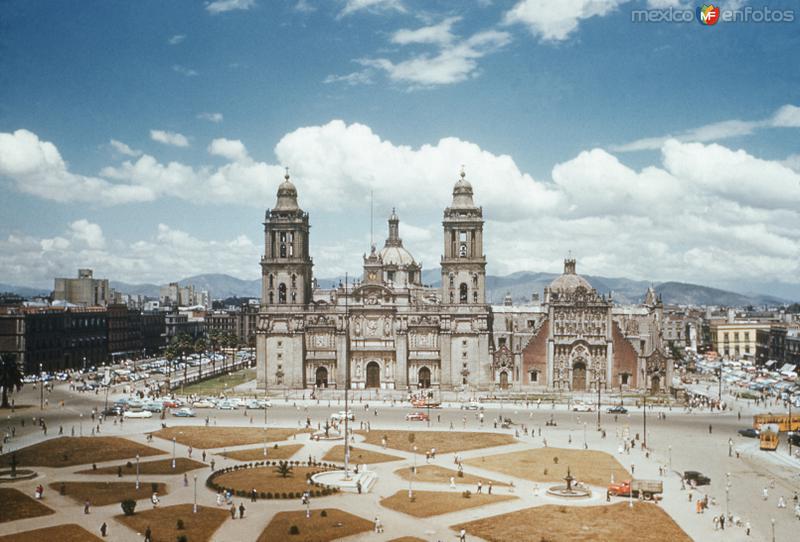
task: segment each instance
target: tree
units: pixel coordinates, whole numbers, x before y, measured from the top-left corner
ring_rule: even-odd
[[[287,477],[291,474],[293,469],[287,461],[281,461],[278,465],[275,471],[278,474],[283,478]]]
[[[0,353],[0,388],[2,388],[2,403],[0,404],[4,409],[9,407],[8,395],[16,390],[19,391],[23,388],[22,372],[15,353]]]
[[[202,354],[206,352],[208,348],[208,341],[204,337],[200,337],[194,341],[193,348],[194,348],[194,352],[200,355],[200,363],[198,367],[198,380],[202,378]]]
[[[216,329],[208,333],[208,342],[210,343],[212,351],[212,374],[215,373],[216,356],[216,352],[221,340],[220,334]]]

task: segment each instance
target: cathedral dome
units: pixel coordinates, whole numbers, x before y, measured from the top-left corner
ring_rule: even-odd
[[[283,211],[298,210],[299,208],[297,200],[297,190],[294,184],[289,180],[290,178],[287,170],[284,181],[279,185],[277,193],[277,201],[275,210]]]
[[[552,281],[549,287],[551,291],[575,291],[578,287],[582,287],[588,291],[593,289],[589,282],[579,275],[575,273],[575,259],[567,259],[565,262],[565,269],[563,274]]]
[[[384,266],[393,266],[404,267],[414,265],[416,263],[411,253],[401,245],[399,246],[386,246],[378,253]]]
[[[454,208],[474,208],[475,206],[473,199],[473,190],[471,185],[465,178],[465,173],[462,169],[459,180],[455,184],[453,190],[453,199],[451,207]]]

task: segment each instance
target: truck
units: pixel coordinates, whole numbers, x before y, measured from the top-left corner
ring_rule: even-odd
[[[663,483],[659,480],[652,480],[637,479],[633,480],[627,480],[617,483],[609,484],[608,491],[611,496],[622,496],[626,497],[630,496],[638,498],[640,492],[645,499],[650,500],[656,495],[663,493]]]

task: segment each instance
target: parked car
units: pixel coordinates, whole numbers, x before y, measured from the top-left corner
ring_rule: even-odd
[[[216,407],[214,402],[207,399],[205,399],[194,402],[192,406],[195,408],[212,408]]]
[[[572,410],[576,412],[592,412],[594,408],[590,405],[584,403],[578,402],[577,402],[573,404]]]
[[[471,403],[463,404],[461,405],[461,409],[470,410],[479,410],[481,407],[479,403],[475,402],[469,402]]]
[[[414,412],[416,413],[410,413],[405,416],[406,421],[428,421],[429,419],[428,415],[424,413],[420,412]]]
[[[123,414],[125,410],[122,405],[117,405],[110,407],[102,412],[103,416],[118,416]]]
[[[151,418],[153,414],[152,412],[145,410],[131,410],[124,412],[123,417],[126,418]]]
[[[219,403],[218,402],[217,408],[218,408],[222,410],[233,410],[238,408],[238,404],[236,402],[228,400],[224,400]]]
[[[629,412],[628,411],[624,406],[620,405],[616,405],[609,408],[608,408],[607,412],[610,414],[626,414]]]
[[[159,413],[163,411],[163,406],[161,403],[157,402],[150,402],[142,406],[142,409],[151,412],[155,413]]]
[[[757,438],[759,435],[759,431],[755,429],[751,428],[746,428],[738,430],[738,434],[744,437],[751,438]]]
[[[183,407],[173,412],[173,416],[180,417],[194,417],[195,413],[192,409],[187,407]]]
[[[704,475],[698,471],[684,471],[684,479],[689,482],[694,482],[698,486],[705,485],[709,485],[711,482],[710,478]]]

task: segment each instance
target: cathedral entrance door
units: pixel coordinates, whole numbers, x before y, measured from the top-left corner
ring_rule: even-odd
[[[655,375],[651,377],[651,388],[650,393],[653,394],[657,394],[660,390],[660,381],[659,376]]]
[[[572,391],[586,391],[586,366],[584,362],[578,361],[573,365],[572,386]]]
[[[366,388],[380,388],[380,367],[378,363],[373,361],[366,365]]]
[[[320,366],[316,371],[316,386],[319,388],[327,388],[328,382],[328,372],[327,368]]]
[[[430,369],[426,367],[422,367],[418,373],[418,377],[419,387],[424,389],[430,388],[431,384],[431,373]]]
[[[508,374],[505,370],[500,373],[500,388],[504,390],[509,388]]]

